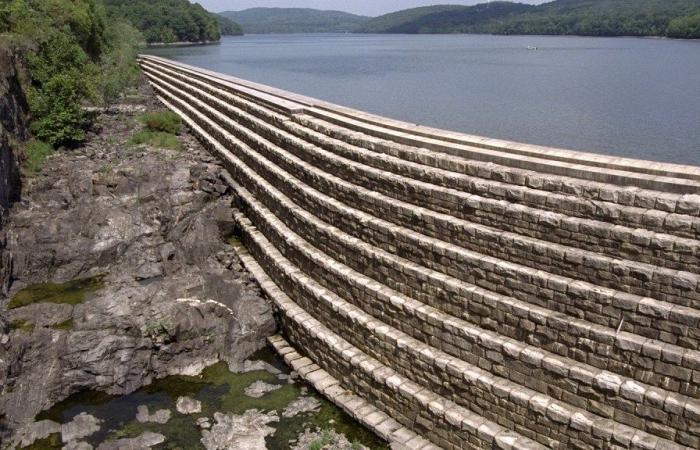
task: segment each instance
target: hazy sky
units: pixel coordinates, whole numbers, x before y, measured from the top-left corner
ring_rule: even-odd
[[[488,0],[193,0],[201,3],[208,11],[218,12],[229,10],[235,11],[255,7],[297,7],[347,11],[353,13],[374,16],[402,9],[437,4],[462,4],[469,5],[479,3],[483,3]],[[519,0],[523,3],[539,4],[549,0]]]

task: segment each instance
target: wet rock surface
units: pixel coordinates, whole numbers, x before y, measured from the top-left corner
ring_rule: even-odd
[[[163,409],[157,410],[153,413],[149,413],[149,408],[145,405],[140,405],[137,410],[136,420],[141,423],[156,423],[163,424],[167,423],[170,419],[171,415],[171,411],[167,409]]]
[[[276,431],[267,424],[280,420],[276,412],[264,413],[254,409],[246,411],[243,415],[215,413],[214,418],[215,422],[211,429],[202,431],[202,442],[207,450],[224,450],[228,449],[251,450],[266,450],[265,437]]]
[[[49,157],[42,174],[26,180],[22,201],[14,205],[6,226],[0,232],[0,241],[7,243],[0,255],[4,270],[11,272],[9,294],[0,297],[0,415],[5,436],[49,406],[79,391],[93,389],[116,395],[128,394],[158,378],[175,374],[195,374],[220,359],[235,366],[264,344],[264,339],[276,329],[269,302],[263,299],[225,238],[232,233],[231,192],[222,178],[223,169],[188,133],[181,134],[182,150],[166,150],[128,144],[128,140],[141,126],[137,118],[142,111],[160,109],[146,87],[113,112],[101,114],[95,131],[84,146]],[[37,302],[9,309],[8,304],[23,289],[45,283],[62,283],[99,276],[99,288],[86,292],[82,302]],[[157,439],[150,434],[138,442],[144,445]]]
[[[247,396],[255,398],[259,398],[263,396],[267,393],[281,388],[281,386],[267,383],[259,380],[247,387],[244,392]]]
[[[176,410],[181,414],[193,414],[200,413],[202,408],[201,402],[197,400],[193,399],[189,397],[179,397],[176,404]]]
[[[135,438],[126,438],[113,441],[108,441],[101,444],[97,447],[97,450],[120,450],[149,449],[164,442],[166,437],[161,434],[150,432],[146,432]]]

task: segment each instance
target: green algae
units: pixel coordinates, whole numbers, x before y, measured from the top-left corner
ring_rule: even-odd
[[[59,284],[51,283],[38,284],[29,286],[15,294],[8,304],[8,309],[20,308],[31,304],[43,302],[62,304],[76,305],[82,303],[86,300],[87,295],[100,289],[104,286],[104,276],[99,276],[95,277],[82,279]]]
[[[304,382],[290,383],[265,370],[237,373],[230,372],[227,365],[221,362],[208,367],[198,376],[171,376],[158,380],[132,394],[117,397],[94,391],[86,391],[72,396],[37,416],[37,420],[48,419],[64,424],[81,412],[86,412],[104,421],[102,429],[84,440],[95,446],[104,441],[136,437],[147,431],[163,434],[166,438],[165,442],[156,447],[160,449],[203,449],[200,430],[196,423],[198,418],[207,417],[211,419],[215,412],[241,414],[250,409],[256,409],[264,412],[277,411],[280,421],[270,424],[277,431],[266,438],[266,447],[271,450],[289,449],[291,441],[306,429],[333,430],[344,435],[359,448],[360,444],[374,450],[388,450],[387,444],[336,406],[323,398]],[[315,412],[301,413],[292,418],[283,417],[282,413],[289,404],[300,396],[315,397],[320,403],[320,408]],[[147,405],[151,414],[160,409],[169,409],[172,414],[167,424],[139,423],[135,418],[138,405]],[[201,413],[186,415],[176,412],[175,403],[180,396],[187,396],[200,401],[202,405]],[[264,360],[288,375],[290,370],[269,348],[252,355],[251,360]],[[248,397],[243,391],[257,380],[281,387],[258,398]]]
[[[62,449],[61,433],[55,433],[48,436],[47,438],[38,440],[32,444],[28,446],[24,447],[20,447],[20,449],[25,450],[47,450]]]
[[[59,330],[69,331],[73,329],[73,319],[69,319],[65,321],[57,324],[52,325],[51,328]]]
[[[15,329],[28,333],[32,333],[35,327],[36,326],[32,323],[27,321],[21,320],[15,320],[10,323],[10,327],[11,329]]]

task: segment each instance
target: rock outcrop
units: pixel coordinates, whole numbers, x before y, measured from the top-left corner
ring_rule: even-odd
[[[12,269],[9,295],[0,301],[0,413],[13,429],[40,411],[80,390],[95,389],[118,395],[132,392],[150,381],[171,374],[193,374],[221,359],[236,367],[251,353],[264,345],[265,338],[276,329],[271,309],[243,269],[232,247],[224,241],[233,231],[230,190],[222,178],[222,168],[189,135],[182,135],[183,150],[163,150],[128,144],[128,139],[138,127],[137,114],[150,107],[149,92],[141,92],[140,100],[119,107],[119,113],[103,114],[98,121],[98,130],[81,149],[52,155],[41,175],[27,180],[22,202],[15,205],[3,233],[8,247],[2,252],[3,267]],[[95,277],[99,288],[86,293],[85,301],[72,304],[41,302],[8,309],[9,300],[22,289],[40,283],[61,283]]]
[[[20,199],[21,189],[21,181],[18,160],[18,156],[10,145],[14,141],[24,141],[27,137],[27,130],[26,117],[28,106],[19,82],[18,72],[20,65],[17,54],[9,48],[0,45],[0,230],[6,220],[8,209]],[[0,293],[6,293],[9,280],[9,261],[0,258]],[[5,244],[0,233],[0,251]]]

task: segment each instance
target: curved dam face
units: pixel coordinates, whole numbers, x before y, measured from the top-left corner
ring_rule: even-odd
[[[398,447],[421,449],[542,448],[571,449],[617,448],[644,449],[700,448],[700,168],[617,158],[500,141],[405,124],[156,57],[142,55],[139,62],[164,104],[178,113],[227,168],[239,200],[236,216],[245,248],[239,247],[244,262],[279,309],[284,335],[271,341],[295,370],[333,400]]]

